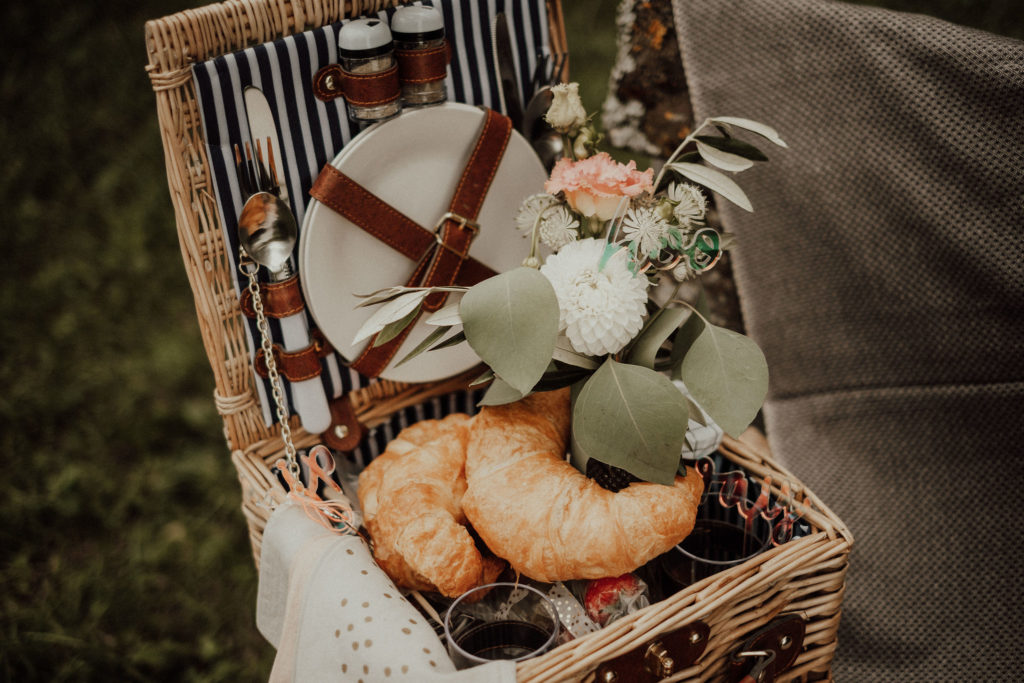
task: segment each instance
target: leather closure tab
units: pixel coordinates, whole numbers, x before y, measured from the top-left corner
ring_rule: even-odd
[[[359,422],[348,396],[344,395],[331,401],[329,407],[332,420],[331,425],[321,436],[322,441],[329,447],[338,451],[351,451],[358,446],[366,432],[365,426]]]
[[[449,44],[446,40],[444,45],[426,49],[410,50],[395,50],[395,57],[398,64],[400,83],[405,84],[415,84],[428,83],[443,80],[447,75],[447,66],[451,58],[451,49]]]
[[[749,636],[729,659],[729,680],[733,683],[746,683],[747,679],[753,678],[757,683],[773,683],[778,675],[790,668],[803,648],[806,626],[805,620],[797,614],[781,615]],[[740,656],[742,653],[753,653],[756,652],[767,653],[767,660],[756,678],[751,675],[751,668],[755,663],[758,657]]]
[[[297,275],[280,282],[266,283],[259,283],[259,287],[264,313],[267,317],[280,319],[301,312],[305,307]],[[243,314],[251,319],[256,319],[256,313],[252,303],[252,295],[248,288],[242,290],[240,298],[240,304]]]
[[[349,104],[359,107],[376,106],[396,101],[401,93],[398,63],[384,71],[368,74],[358,74],[346,71],[336,64],[326,65],[317,71],[313,79],[313,91],[315,96],[322,101],[329,101],[343,96]]]
[[[304,349],[290,352],[285,350],[278,344],[273,345],[273,352],[278,371],[283,376],[290,382],[297,382],[317,377],[322,373],[321,360],[332,352],[332,348],[318,329],[312,329],[311,333],[312,343]],[[257,374],[263,378],[268,378],[268,373],[264,352],[262,348],[256,350],[254,365]]]
[[[695,621],[669,633],[660,634],[642,645],[613,659],[600,663],[595,673],[595,683],[652,683],[659,681],[695,664],[703,654],[707,646],[710,632],[709,626],[703,622]]]

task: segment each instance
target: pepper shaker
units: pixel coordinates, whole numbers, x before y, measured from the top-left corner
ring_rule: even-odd
[[[395,11],[391,20],[391,30],[399,66],[403,105],[407,107],[418,107],[442,103],[447,99],[446,84],[448,53],[442,14],[437,8],[429,6],[402,6]]]
[[[391,33],[386,22],[376,18],[362,18],[347,22],[340,28],[338,41],[339,61],[346,78],[346,100],[349,119],[361,123],[370,123],[389,119],[399,114],[401,109],[399,84]]]

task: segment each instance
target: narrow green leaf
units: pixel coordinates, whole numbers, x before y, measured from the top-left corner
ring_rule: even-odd
[[[578,461],[590,458],[624,469],[644,480],[671,486],[678,467],[687,425],[688,412],[685,398],[669,379],[653,370],[608,359],[583,385],[574,401],[572,430],[574,447],[580,451],[574,456]]]
[[[690,310],[683,308],[666,308],[658,311],[647,323],[632,345],[626,358],[627,363],[653,369],[657,352],[687,316]]]
[[[438,327],[429,334],[412,350],[403,357],[394,367],[398,367],[427,350],[433,344],[439,340],[453,328],[450,325],[443,327]]]
[[[466,339],[477,354],[502,379],[523,395],[528,394],[547,368],[552,356],[558,334],[559,316],[558,302],[553,288],[547,278],[535,269],[520,267],[487,279],[471,288],[463,297],[460,308]]]
[[[524,395],[510,385],[499,377],[495,377],[491,385],[487,390],[477,405],[484,406],[491,406],[502,405],[515,402],[522,399]]]
[[[353,340],[353,345],[379,332],[386,326],[407,317],[411,311],[418,309],[429,292],[424,289],[403,294],[384,305],[370,316],[363,324],[357,332]]]
[[[420,312],[420,306],[418,305],[401,319],[387,324],[379,332],[373,341],[373,346],[376,347],[380,346],[399,336],[407,327],[415,321]]]
[[[768,161],[768,157],[756,147],[744,141],[731,137],[709,136],[697,136],[696,140],[719,150],[754,161]]]
[[[438,350],[454,346],[458,344],[466,341],[466,338],[464,330],[460,330],[449,338],[442,341],[433,346],[428,350]]]
[[[470,382],[468,386],[476,386],[484,384],[491,381],[495,379],[495,374],[491,369],[487,368],[482,374]]]
[[[719,171],[697,164],[676,162],[668,167],[689,179],[704,186],[748,211],[753,211],[751,203],[740,187],[730,178]]]
[[[425,319],[424,322],[429,325],[440,326],[451,326],[460,325],[462,321],[459,312],[459,302],[453,302],[446,305]]]
[[[713,420],[719,424],[725,432],[737,438],[754,418],[762,404],[768,388],[768,368],[760,348],[749,338],[725,328],[706,323],[683,358],[679,368],[679,376],[695,399]]]
[[[592,357],[581,354],[568,347],[568,340],[563,337],[559,337],[556,341],[556,345],[552,353],[552,359],[581,368],[592,370],[598,368],[598,362]]]
[[[761,123],[747,119],[735,117],[713,117],[712,121],[734,126],[753,132],[762,136],[779,146],[784,147],[788,147],[786,143],[780,138],[777,132],[771,127]]]
[[[723,170],[731,172],[738,172],[746,170],[754,165],[754,161],[740,156],[717,149],[698,140],[697,143],[697,148],[702,157],[709,163]]]

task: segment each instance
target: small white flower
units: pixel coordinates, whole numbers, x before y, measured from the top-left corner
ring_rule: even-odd
[[[636,207],[628,210],[623,220],[623,231],[630,242],[639,241],[638,253],[644,256],[660,251],[663,239],[667,236],[670,225],[657,213],[656,209],[648,207]]]
[[[579,237],[579,220],[564,206],[559,206],[546,212],[541,220],[539,228],[539,235],[542,242],[552,250],[556,251]]]
[[[553,97],[552,102],[545,116],[545,120],[558,132],[564,134],[573,132],[586,122],[587,114],[578,92],[579,84],[574,82],[557,84],[551,87]]]
[[[633,276],[628,267],[628,256],[624,248],[617,251],[601,265],[606,247],[606,241],[589,238],[568,243],[556,254],[549,256],[540,270],[551,282],[559,302],[560,314],[560,330],[564,332],[574,350],[587,355],[599,356],[618,352],[641,330],[646,310],[648,280],[645,276]]]
[[[704,195],[697,186],[684,183],[674,183],[669,186],[667,193],[668,197],[675,205],[672,213],[681,227],[692,227],[706,215],[707,201]]]
[[[532,231],[539,215],[549,208],[560,203],[558,199],[550,194],[542,193],[530,196],[524,200],[515,214],[514,221],[516,228],[520,230],[528,233]]]

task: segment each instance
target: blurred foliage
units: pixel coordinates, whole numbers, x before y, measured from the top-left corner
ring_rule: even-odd
[[[143,21],[199,4],[160,0],[68,3],[42,0],[4,5],[5,65],[0,74],[0,197],[2,201],[4,286],[0,288],[0,446],[7,460],[0,506],[0,582],[0,679],[12,681],[228,681],[265,679],[274,653],[254,628],[256,579],[235,477],[212,400],[213,382],[201,342],[176,238],[152,93],[144,71]],[[565,0],[573,78],[581,81],[588,110],[599,111],[614,53],[614,1]],[[1020,35],[1023,20],[1016,0],[1001,2],[887,0],[885,4],[934,13],[984,28]]]

